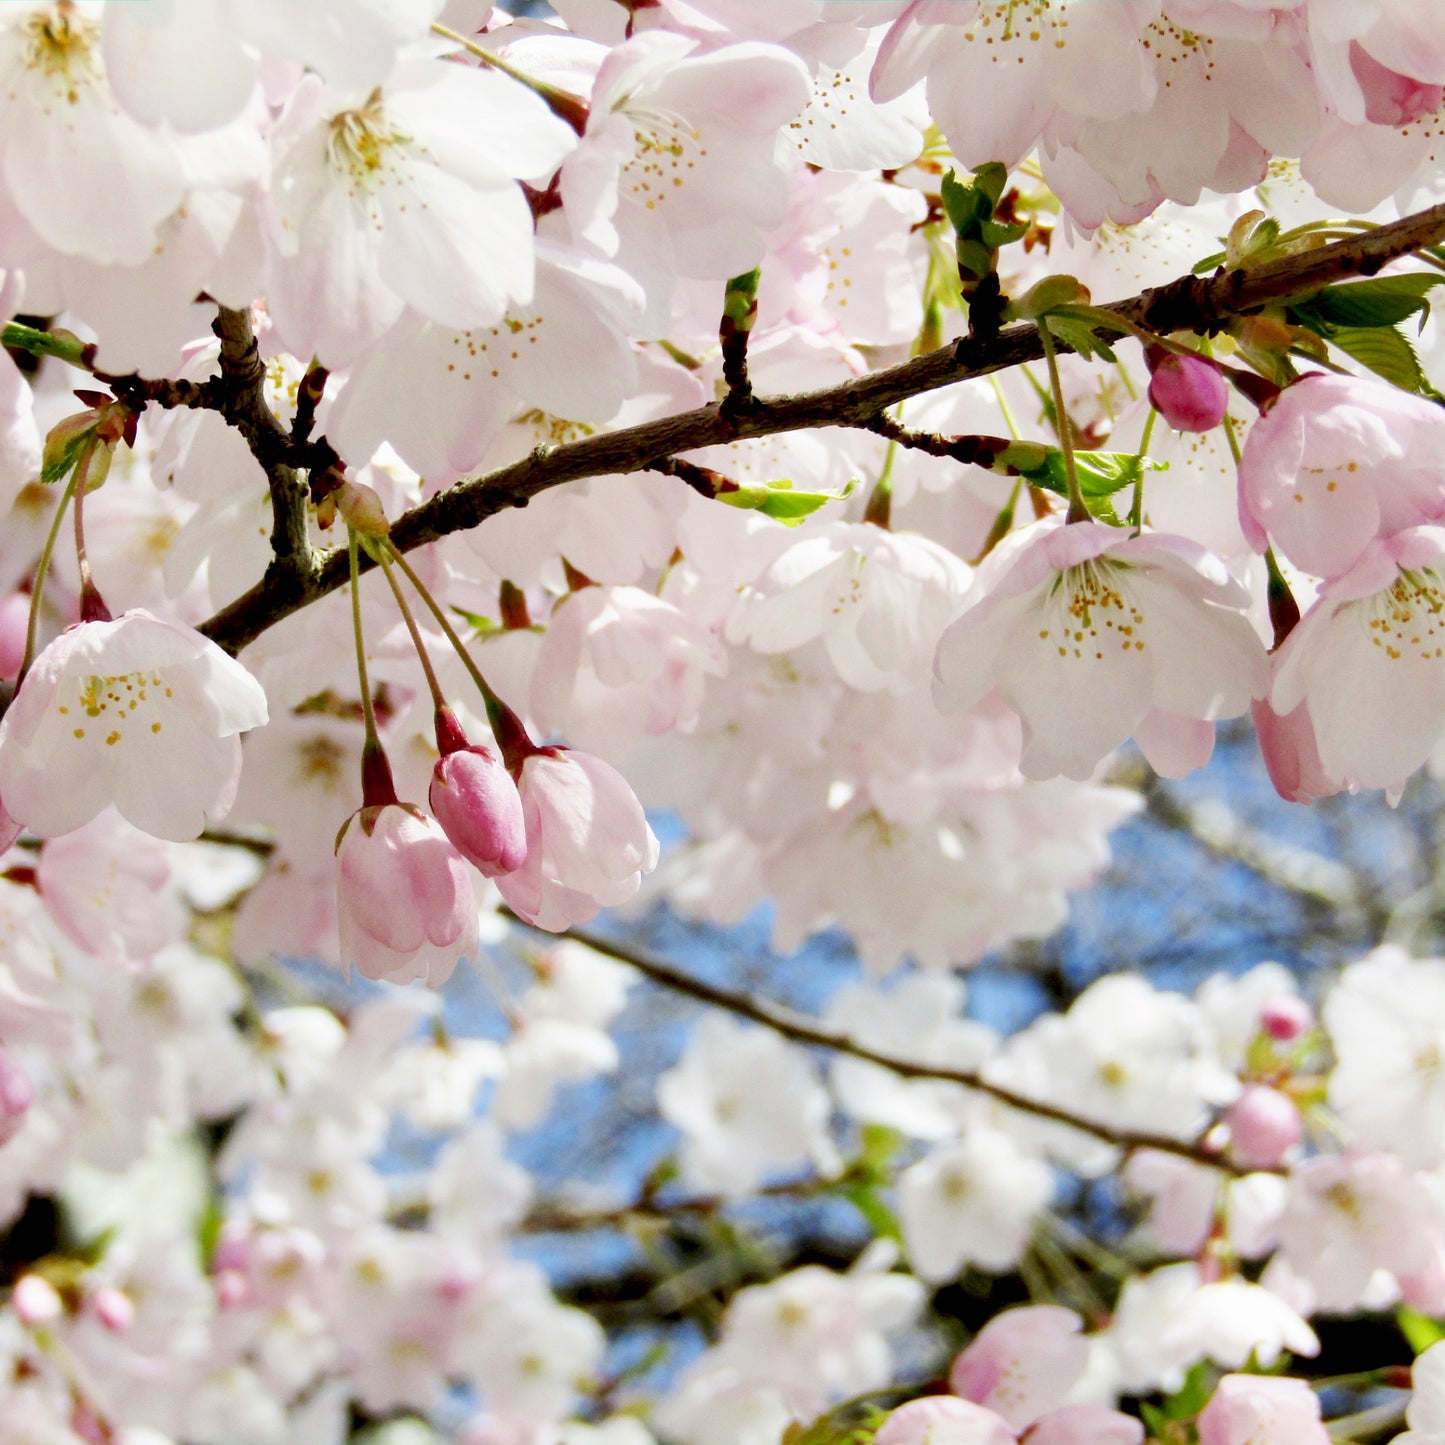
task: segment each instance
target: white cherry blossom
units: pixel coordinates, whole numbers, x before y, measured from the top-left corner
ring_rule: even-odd
[[[246,669],[201,634],[139,608],[110,621],[84,622],[64,633],[40,654],[0,726],[0,791],[11,814],[41,836],[69,833],[112,804],[132,824],[160,838],[192,839],[229,810],[242,768],[240,734],[267,722],[267,706],[261,686]]]
[[[438,324],[455,328],[492,326],[513,302],[529,302],[535,285],[531,214],[517,179],[545,182],[575,143],[575,135],[534,93],[505,76],[423,58],[402,64],[370,95],[328,91],[318,82],[302,83],[276,127],[273,195],[276,217],[274,280],[267,294],[273,317],[292,350],[338,366],[352,362],[399,317],[405,303]]]
[[[1107,753],[1133,734],[1158,771],[1176,777],[1209,759],[1215,720],[1240,715],[1267,689],[1267,665],[1263,647],[1243,613],[1249,598],[1217,559],[1183,538],[1130,532],[1098,523],[1045,521],[1007,538],[980,570],[963,613],[939,644],[935,698],[948,712],[972,707],[994,687],[1020,716],[1024,729],[1023,770],[1028,776],[1087,778]]]

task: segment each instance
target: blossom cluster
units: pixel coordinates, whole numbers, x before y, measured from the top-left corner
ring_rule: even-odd
[[[0,1443],[312,1445],[403,1413],[484,1445],[770,1445],[865,1392],[879,1402],[857,1427],[884,1445],[1175,1441],[1249,1445],[1323,1441],[1320,1397],[1299,1378],[1260,1374],[1316,1354],[1318,1317],[1396,1310],[1418,1348],[1445,1307],[1445,962],[1381,946],[1309,1002],[1270,964],[1182,995],[1115,973],[1006,1038],[967,1011],[959,970],[1001,947],[1050,937],[1111,862],[1110,833],[1144,806],[1126,743],[1167,780],[1205,766],[1220,723],[1250,715],[1271,780],[1289,801],[1405,786],[1445,758],[1445,413],[1434,385],[1445,153],[1445,25],[1429,0],[635,0],[556,0],[556,15],[518,18],[481,0],[11,0],[0,17],[0,1043],[0,1225],[55,1204],[65,1226],[0,1275]],[[809,1021],[692,978],[682,989],[721,1005],[648,1081],[668,1153],[634,1198],[543,1197],[513,1146],[553,1114],[554,1088],[612,1071],[631,974],[571,940],[538,951],[513,924],[565,934],[607,909],[663,899],[683,918],[731,925],[767,902],[778,949],[841,928],[866,972]],[[513,1233],[595,1227],[648,1243],[680,1213],[711,1246],[758,1192],[848,1203],[874,1237],[849,1269],[678,1272],[647,1303],[706,1325],[653,1407],[597,1319],[568,1304]],[[1074,1248],[1109,1285],[1088,1298],[997,1313],[951,1363],[931,1300],[960,1280],[1036,1271]],[[436,986],[495,987],[506,1040],[453,1036],[441,996],[419,989],[337,996],[342,974]],[[1069,1234],[1059,1199],[1110,1175],[1140,1222],[1121,1253]],[[1437,1352],[1421,1354],[1410,1436],[1445,1440]],[[331,966],[320,994],[299,994],[297,959]],[[1348,257],[1316,284],[1286,284],[1320,254]],[[650,821],[667,814],[682,837],[664,858]],[[1091,300],[1154,288],[1155,301],[1109,310]],[[508,989],[507,942],[523,953],[524,985]]]

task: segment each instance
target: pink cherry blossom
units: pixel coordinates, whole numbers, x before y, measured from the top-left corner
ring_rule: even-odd
[[[129,822],[154,836],[180,841],[193,838],[230,809],[241,768],[240,733],[267,722],[266,695],[248,671],[200,633],[140,608],[109,621],[83,622],[67,631],[41,652],[0,725],[0,794],[13,817],[43,837],[71,832],[112,803]]]
[[[621,774],[593,754],[562,748],[544,748],[527,755],[516,777],[526,826],[527,856],[522,867],[497,879],[497,885],[510,906],[529,923],[554,932],[591,919],[601,907],[624,903],[636,893],[642,875],[657,865],[659,845],[633,792]]]
[[[1321,1421],[1319,1397],[1301,1380],[1255,1375],[1226,1375],[1220,1380],[1211,1399],[1198,1419],[1199,1445],[1326,1445],[1331,1437]]]
[[[947,1396],[931,1396],[906,1403],[891,1413],[874,1437],[878,1445],[1016,1445],[1016,1437],[1005,1421],[992,1411],[967,1401]]]
[[[1445,470],[1439,459],[1445,440],[1445,412],[1431,403],[1376,380],[1312,374],[1287,387],[1250,430],[1239,466],[1240,519],[1246,535],[1260,552],[1271,542],[1298,567],[1328,580],[1342,575],[1359,559],[1369,542],[1445,516]]]
[[[1135,733],[1149,758],[1159,752],[1168,772],[1171,759],[1200,762],[1195,727],[1241,714],[1267,687],[1265,651],[1242,611],[1249,599],[1217,559],[1181,537],[1140,534],[1092,522],[1064,525],[1049,519],[1012,535],[981,567],[963,613],[942,636],[936,662],[935,700],[947,712],[972,707],[994,687],[1024,723],[1023,771],[1027,776],[1087,778],[1107,753]]]
[[[1062,1403],[1088,1360],[1088,1347],[1081,1334],[1082,1320],[1074,1311],[1054,1306],[1038,1306],[1008,1311],[993,1318],[953,1363],[948,1380],[953,1391],[1000,1414],[1014,1430],[1022,1431],[1037,1418]]]
[[[1307,706],[1323,775],[1347,787],[1397,789],[1426,760],[1445,728],[1445,528],[1424,525],[1368,543],[1354,566],[1322,587],[1317,601],[1289,636],[1277,656],[1270,708],[1286,717]]]
[[[337,895],[341,961],[344,967],[356,966],[366,977],[401,982],[422,980],[436,987],[445,982],[461,958],[475,953],[478,935],[478,911],[465,861],[435,822],[417,810],[399,803],[362,809],[349,820],[337,848]]]
[[[1142,1421],[1097,1403],[1080,1403],[1060,1407],[1041,1417],[1026,1434],[1027,1445],[1143,1445],[1145,1433]]]
[[[609,53],[596,74],[586,132],[576,152],[562,168],[563,207],[575,234],[616,259],[649,291],[649,333],[665,316],[675,276],[726,278],[755,266],[763,255],[763,235],[782,220],[787,208],[787,182],[773,155],[778,129],[805,108],[813,87],[802,61],[781,47],[751,42],[704,52],[683,36],[656,31],[635,36]]]
[[[297,355],[317,354],[332,366],[353,362],[409,305],[428,319],[455,328],[493,325],[512,301],[529,301],[535,284],[531,215],[516,179],[546,180],[575,142],[575,134],[533,93],[508,77],[434,60],[415,60],[400,65],[383,87],[361,95],[328,92],[315,81],[300,86],[276,128],[277,267],[268,298],[277,325]]]

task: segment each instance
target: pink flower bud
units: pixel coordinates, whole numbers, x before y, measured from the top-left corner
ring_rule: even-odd
[[[1283,994],[1267,1002],[1261,1010],[1260,1025],[1264,1032],[1276,1042],[1289,1043],[1303,1036],[1312,1025],[1314,1020],[1313,1010],[1305,1000],[1294,994]]]
[[[129,1296],[113,1286],[103,1285],[92,1294],[89,1303],[96,1319],[109,1331],[116,1334],[122,1334],[128,1331],[134,1323],[135,1307]]]
[[[336,504],[348,526],[363,536],[382,537],[389,535],[390,527],[380,496],[374,489],[362,483],[349,482],[343,484],[336,493]]]
[[[11,1294],[11,1306],[21,1323],[32,1328],[48,1324],[59,1318],[64,1308],[59,1294],[49,1282],[38,1275],[28,1274],[17,1281]]]
[[[1300,1143],[1303,1136],[1303,1126],[1298,1107],[1282,1092],[1264,1085],[1250,1085],[1226,1113],[1225,1120],[1230,1130],[1232,1155],[1245,1168],[1272,1168],[1279,1165],[1289,1151]]]
[[[459,728],[454,728],[456,744],[447,746],[454,741],[438,716],[438,738],[443,754],[435,766],[428,801],[438,823],[457,851],[485,876],[492,877],[513,872],[522,866],[527,857],[527,840],[521,798],[514,780],[499,760],[485,747],[467,744]]]
[[[214,1278],[215,1293],[218,1307],[223,1310],[238,1309],[248,1304],[251,1291],[245,1275],[236,1270],[228,1269],[217,1272]]]
[[[1205,357],[1164,352],[1157,361],[1150,357],[1152,375],[1148,391],[1150,402],[1172,427],[1180,431],[1205,432],[1219,425],[1225,416],[1228,404],[1228,389],[1219,367]]]
[[[34,1101],[34,1087],[27,1075],[4,1050],[0,1048],[0,1144],[6,1142],[18,1132],[23,1125],[28,1111]]]
[[[22,593],[12,593],[0,600],[0,678],[13,679],[18,673],[24,657],[30,606],[30,597]]]
[[[1303,1380],[1255,1375],[1228,1375],[1219,1381],[1215,1394],[1197,1420],[1200,1445],[1326,1445],[1330,1437],[1321,1421],[1319,1399]]]

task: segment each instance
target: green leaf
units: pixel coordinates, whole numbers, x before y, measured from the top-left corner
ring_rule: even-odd
[[[1118,360],[1109,344],[1101,338],[1092,323],[1057,313],[1050,313],[1046,319],[1052,336],[1071,348],[1082,358],[1088,359],[1096,355],[1112,363]]]
[[[1424,373],[1412,343],[1397,329],[1377,327],[1331,327],[1323,333],[1326,340],[1369,369],[1404,390],[1438,401],[1445,400]]]
[[[1395,326],[1419,313],[1422,323],[1431,310],[1426,295],[1436,285],[1445,284],[1445,276],[1437,272],[1419,272],[1377,278],[1329,287],[1308,300],[1290,308],[1295,319],[1318,331],[1317,321],[1330,326],[1371,328]]]
[[[1075,467],[1082,493],[1088,498],[1104,498],[1126,487],[1138,484],[1147,472],[1168,470],[1169,464],[1130,453],[1076,451],[1074,455]],[[1050,446],[1046,451],[1042,465],[1020,472],[1030,484],[1067,496],[1067,477],[1062,449]]]
[[[1431,1318],[1404,1304],[1396,1309],[1395,1316],[1397,1324],[1413,1352],[1418,1355],[1445,1337],[1445,1323]]]
[[[1215,1373],[1208,1361],[1199,1361],[1189,1372],[1180,1388],[1164,1401],[1163,1414],[1167,1420],[1185,1420],[1194,1418],[1203,1410],[1214,1392]]]
[[[62,445],[46,449],[39,477],[41,483],[51,485],[67,477],[79,462],[81,454],[89,440],[88,436],[79,436],[68,440]]]
[[[893,1163],[903,1142],[903,1137],[900,1132],[888,1126],[875,1123],[864,1123],[861,1132],[860,1162],[870,1171],[880,1174],[887,1170]]]
[[[502,631],[501,624],[483,615],[471,612],[453,604],[451,610],[461,617],[476,634],[483,636]]]
[[[966,181],[960,180],[951,169],[943,178],[940,193],[946,216],[959,236],[977,236],[979,227],[991,218],[997,197],[991,197],[977,177]]]
[[[990,220],[982,223],[979,228],[980,238],[986,246],[996,250],[1007,244],[1021,240],[1027,233],[1029,228],[1027,222],[1003,223]]]
[[[790,526],[798,525],[803,519],[830,502],[850,496],[857,483],[852,480],[841,493],[795,491],[790,480],[780,479],[769,483],[742,485],[736,491],[720,492],[716,500],[728,505],[750,510],[757,510]]]
[[[901,1228],[897,1219],[876,1188],[868,1184],[853,1182],[845,1182],[834,1187],[830,1192],[852,1204],[863,1217],[875,1236],[902,1242]]]
[[[1151,1439],[1160,1439],[1164,1438],[1170,1422],[1168,1418],[1163,1411],[1147,1402],[1140,1402],[1140,1409],[1141,1415]]]

